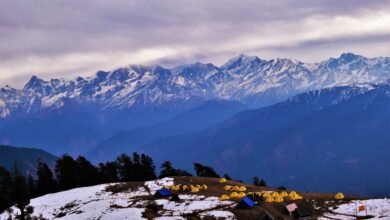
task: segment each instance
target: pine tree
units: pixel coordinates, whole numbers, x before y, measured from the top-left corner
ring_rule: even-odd
[[[216,173],[214,169],[208,166],[203,165],[198,163],[194,163],[194,168],[196,172],[197,176],[202,177],[206,177],[219,178],[220,176]]]
[[[77,180],[77,186],[80,187],[89,186],[98,184],[98,180],[99,180],[98,176],[98,172],[97,168],[90,163],[85,157],[80,156],[76,159],[77,169],[77,176],[76,174]]]
[[[167,161],[163,162],[160,168],[162,168],[161,169],[160,173],[159,178],[162,178],[172,176],[193,176],[190,173],[184,170],[179,169],[175,169],[172,165],[170,161]]]
[[[0,167],[0,213],[6,209],[12,204],[11,197],[11,186],[12,182],[11,175],[9,171],[3,167]]]
[[[144,181],[156,179],[155,166],[152,158],[144,154],[142,154],[141,157],[141,168],[143,172],[142,173],[142,177],[141,181]]]
[[[100,183],[106,183],[119,182],[118,172],[117,163],[113,162],[107,162],[105,163],[100,163],[99,166],[98,170],[99,174]]]
[[[27,186],[25,178],[19,171],[19,169],[16,163],[15,162],[14,169],[12,185],[12,198],[15,203],[15,205],[19,210],[20,208],[20,213],[21,213],[19,217],[20,220],[25,220],[26,215],[25,209],[30,202],[28,190],[28,186]]]
[[[160,167],[161,169],[160,173],[159,178],[162,178],[171,176],[175,176],[174,173],[175,175],[174,167],[173,169],[172,165],[170,161],[166,161],[162,163]]]
[[[57,176],[58,185],[60,190],[66,190],[71,189],[77,187],[77,170],[78,168],[76,163],[72,157],[67,155],[63,155],[62,157],[57,160],[55,168],[56,178]]]
[[[228,174],[224,174],[223,177],[227,180],[232,180],[232,179]]]
[[[116,162],[120,179],[122,181],[133,181],[135,172],[134,173],[134,168],[132,159],[127,155],[126,154],[122,154],[117,158]]]
[[[30,197],[31,198],[35,197],[36,193],[36,190],[35,181],[32,175],[30,174],[32,173],[29,173],[28,178],[28,189]]]
[[[38,160],[37,173],[36,193],[37,196],[46,195],[44,194],[52,193],[56,191],[57,185],[52,172],[48,166],[44,161],[40,160]]]
[[[267,186],[267,185],[264,179],[259,179],[259,178],[255,176],[253,179],[253,185],[258,186],[263,186],[263,187]]]
[[[142,181],[144,178],[144,171],[141,162],[141,158],[139,154],[135,152],[134,151],[132,161],[134,172],[133,170],[134,174],[133,179],[130,181]]]

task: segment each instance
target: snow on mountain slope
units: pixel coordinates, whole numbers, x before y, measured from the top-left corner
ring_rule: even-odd
[[[110,72],[99,71],[93,76],[84,78],[80,77],[73,80],[64,80],[54,79],[46,81],[33,76],[21,91],[8,87],[0,88],[0,117],[4,118],[10,115],[17,114],[35,113],[44,110],[58,109],[70,103],[91,106],[98,110],[127,109],[135,106],[156,105],[177,101],[186,100],[195,97],[207,100],[212,99],[221,99],[238,100],[250,106],[258,107],[278,102],[299,93],[311,90],[358,83],[384,83],[390,79],[390,57],[368,58],[350,53],[346,53],[337,58],[331,58],[323,62],[308,64],[298,61],[286,59],[263,60],[253,56],[240,55],[231,59],[220,67],[210,64],[195,63],[167,69],[157,65],[151,66],[132,65],[116,69]]]
[[[160,189],[164,186],[174,185],[173,178],[164,178],[158,180],[145,182],[143,186],[134,187],[130,190],[118,192],[111,192],[107,187],[120,187],[121,183],[105,184],[88,187],[84,187],[47,195],[32,199],[30,205],[34,207],[34,212],[32,215],[37,217],[41,216],[46,219],[67,219],[71,220],[76,219],[82,220],[91,219],[102,219],[107,220],[114,219],[118,220],[123,219],[130,219],[134,220],[141,219],[146,219],[143,214],[150,203],[150,195],[154,195],[156,191]],[[183,219],[181,215],[199,211],[204,216],[222,217],[225,219],[235,219],[233,214],[227,211],[223,211],[221,207],[232,205],[234,202],[226,201],[221,201],[216,197],[209,197],[194,195],[180,195],[181,203],[175,202],[164,199],[159,199],[155,200],[158,205],[163,205],[162,210],[158,219]],[[0,220],[7,220],[10,214],[5,212],[0,215]],[[18,208],[12,207],[12,216],[19,213]]]

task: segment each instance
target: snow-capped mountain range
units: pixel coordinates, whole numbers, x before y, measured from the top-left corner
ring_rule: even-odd
[[[130,65],[109,72],[101,71],[90,77],[81,77],[71,80],[53,79],[46,81],[35,76],[30,79],[23,89],[19,90],[6,86],[0,89],[0,118],[6,118],[13,115],[23,115],[61,108],[70,105],[88,106],[99,111],[107,111],[119,109],[129,109],[135,107],[163,105],[168,103],[185,101],[194,98],[205,100],[218,99],[237,100],[251,107],[259,107],[275,103],[302,92],[336,86],[368,83],[377,84],[388,82],[390,78],[390,57],[368,58],[350,53],[344,53],[338,58],[331,58],[319,63],[308,63],[287,59],[264,60],[254,56],[240,55],[231,59],[220,67],[210,64],[197,63],[184,65],[169,69],[157,65],[153,66]]]

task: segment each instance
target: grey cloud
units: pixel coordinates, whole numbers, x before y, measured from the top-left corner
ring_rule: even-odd
[[[247,48],[252,45],[241,46],[242,41],[258,38],[260,42],[264,37],[264,42],[273,38],[277,39],[284,35],[306,33],[303,24],[308,18],[320,18],[331,19],[338,16],[360,17],[381,12],[390,15],[390,2],[386,0],[367,1],[363,0],[299,0],[261,0],[224,0],[220,1],[198,0],[169,0],[165,1],[155,0],[144,1],[140,0],[91,0],[77,1],[55,0],[36,0],[32,1],[16,0],[4,0],[0,8],[0,80],[13,84],[11,78],[19,78],[20,74],[28,75],[32,73],[17,70],[17,64],[31,66],[36,74],[50,75],[50,71],[59,70],[44,60],[55,59],[57,67],[63,65],[63,72],[80,70],[86,72],[111,67],[108,63],[119,65],[115,61],[118,57],[106,56],[104,66],[100,60],[95,63],[84,64],[80,62],[75,63],[70,67],[68,62],[61,61],[61,57],[74,54],[138,54],[141,50],[167,47],[178,51],[174,54],[157,60],[153,58],[146,62],[160,62],[169,65],[185,62],[201,61],[221,63],[230,56],[240,53],[253,53],[264,57],[285,56],[286,52],[294,57],[304,58],[299,52],[303,50],[309,53],[311,47],[320,51],[311,51],[315,60],[324,59],[325,53],[321,56],[321,50],[326,50],[326,54],[332,53],[324,45],[330,48],[334,48],[333,53],[338,53],[334,45],[349,45],[346,49],[353,50],[362,42],[366,45],[382,42],[384,46],[389,46],[389,41],[377,38],[375,34],[360,36],[348,36],[348,29],[345,36],[327,38],[326,36],[306,40],[302,35],[302,40],[290,45],[282,40],[268,46],[254,44],[253,48]],[[43,61],[30,62],[41,58]],[[383,49],[377,52],[383,53]]]

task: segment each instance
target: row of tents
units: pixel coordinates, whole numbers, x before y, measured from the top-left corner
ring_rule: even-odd
[[[186,185],[179,184],[175,185],[169,186],[164,186],[164,188],[169,190],[183,192],[191,192],[195,193],[200,191],[203,190],[207,190],[208,188],[209,187],[205,184],[199,185],[200,184],[194,185]]]

